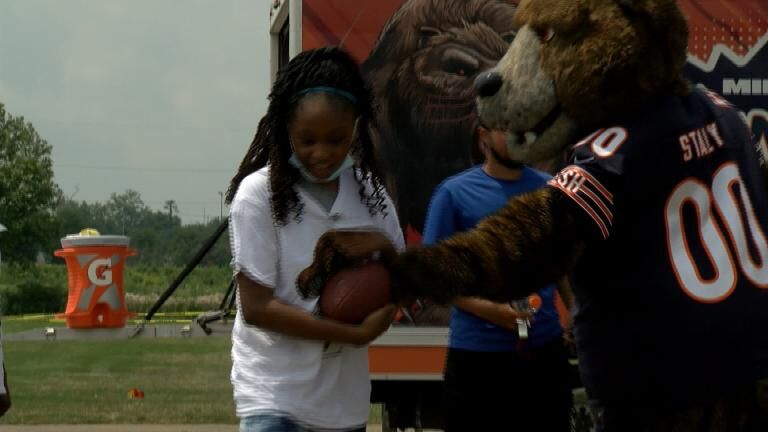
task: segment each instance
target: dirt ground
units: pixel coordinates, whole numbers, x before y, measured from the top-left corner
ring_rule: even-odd
[[[238,425],[152,425],[136,424],[134,425],[27,425],[23,426],[9,425],[2,425],[2,432],[238,432]],[[381,427],[378,425],[369,425],[366,432],[381,432]]]

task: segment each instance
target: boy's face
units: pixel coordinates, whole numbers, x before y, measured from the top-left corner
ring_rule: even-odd
[[[487,128],[483,126],[479,126],[478,132],[482,151],[486,158],[501,159],[507,160],[511,159],[508,152],[507,145],[507,134],[504,132],[499,130]]]

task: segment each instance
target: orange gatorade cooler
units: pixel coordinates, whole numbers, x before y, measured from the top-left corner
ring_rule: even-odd
[[[127,257],[136,255],[136,251],[128,248],[130,239],[126,236],[108,235],[101,235],[94,229],[85,229],[79,234],[69,235],[61,239],[62,249],[55,251],[55,255],[64,259],[67,265],[69,294],[64,317],[69,328],[117,328],[124,327],[128,318],[137,315],[126,310],[123,282],[123,268]]]

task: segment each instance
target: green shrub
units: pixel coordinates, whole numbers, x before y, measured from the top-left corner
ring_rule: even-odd
[[[60,286],[43,284],[35,281],[29,280],[21,283],[15,286],[11,285],[6,285],[7,289],[0,291],[0,309],[2,309],[4,315],[17,315],[39,313],[48,313],[63,312],[66,304],[67,296],[67,291]]]
[[[0,276],[0,312],[4,315],[13,315],[39,313],[48,313],[63,312],[66,304],[67,294],[67,286],[66,275],[62,280],[49,272],[42,271],[36,266],[5,266]]]
[[[66,265],[58,264],[48,264],[21,266],[3,264],[0,273],[0,313],[6,315],[64,312],[68,293]],[[227,289],[231,276],[231,268],[222,266],[202,266],[195,269],[162,307],[162,312],[191,311],[202,311],[216,309]],[[155,302],[182,270],[180,266],[131,265],[130,259],[125,269],[124,280],[127,310],[141,313],[146,312]]]

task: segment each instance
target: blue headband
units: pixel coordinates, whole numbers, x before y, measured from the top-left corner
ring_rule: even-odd
[[[291,97],[290,102],[292,103],[299,99],[302,96],[306,94],[311,93],[321,92],[334,94],[344,98],[348,100],[353,104],[357,104],[357,98],[351,93],[347,91],[337,88],[328,86],[314,86],[316,87],[311,87],[301,90]]]

